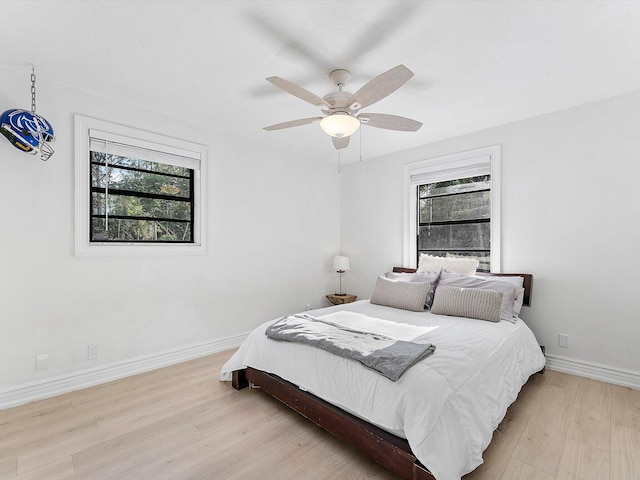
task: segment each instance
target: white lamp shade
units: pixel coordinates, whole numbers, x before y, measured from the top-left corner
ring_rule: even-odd
[[[333,262],[333,270],[338,271],[346,271],[350,269],[349,260],[349,258],[344,256],[335,256]]]
[[[360,121],[356,118],[348,114],[341,112],[337,112],[324,118],[320,122],[320,126],[328,135],[339,138],[351,136],[360,126]]]

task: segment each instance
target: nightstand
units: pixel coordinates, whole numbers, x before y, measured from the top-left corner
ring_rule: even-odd
[[[332,304],[336,305],[350,303],[354,302],[357,298],[357,296],[348,294],[345,295],[329,294],[325,296]]]

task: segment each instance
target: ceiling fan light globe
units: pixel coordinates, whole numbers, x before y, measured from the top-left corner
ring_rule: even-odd
[[[320,121],[320,125],[324,132],[331,136],[339,138],[347,137],[356,132],[360,125],[360,121],[356,118],[348,114],[340,112],[337,112],[324,118]]]

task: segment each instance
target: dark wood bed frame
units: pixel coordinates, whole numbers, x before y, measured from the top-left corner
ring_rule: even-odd
[[[309,393],[301,390],[295,385],[275,375],[248,367],[242,370],[234,371],[232,375],[232,386],[238,390],[248,387],[256,387],[275,398],[328,432],[370,458],[394,474],[406,480],[435,480],[434,476],[420,463],[412,452],[407,441],[340,409]],[[498,274],[492,273],[481,275],[500,276],[520,276],[524,278],[525,291],[523,305],[531,306],[531,298],[533,274]],[[412,273],[417,269],[401,267],[394,267],[393,272]]]

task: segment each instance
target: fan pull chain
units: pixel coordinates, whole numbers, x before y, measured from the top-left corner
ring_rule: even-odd
[[[31,98],[32,102],[31,107],[31,112],[34,113],[36,112],[36,81],[35,68],[33,64],[32,63],[31,86]]]

